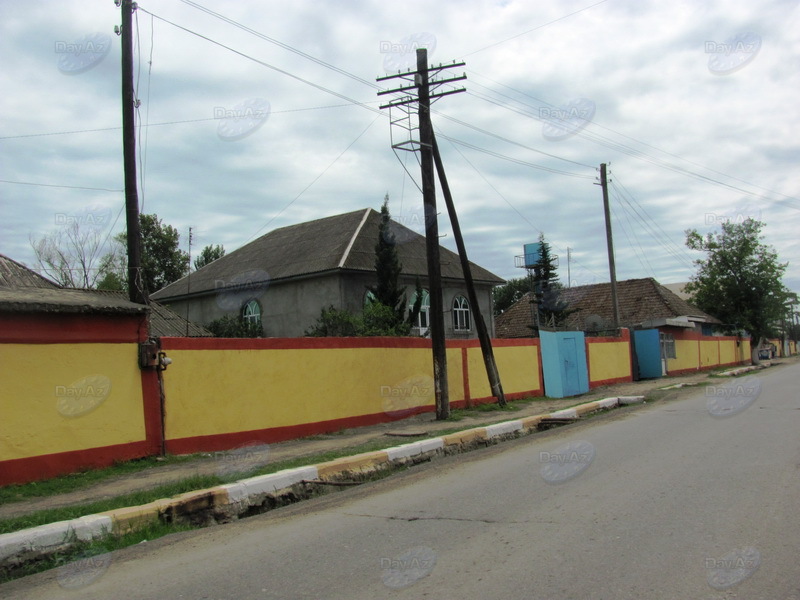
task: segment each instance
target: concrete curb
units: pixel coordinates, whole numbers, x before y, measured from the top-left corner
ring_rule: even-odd
[[[207,489],[190,492],[166,499],[160,499],[143,505],[123,508],[0,535],[0,568],[13,567],[66,550],[77,541],[97,540],[110,535],[122,535],[158,522],[188,522],[199,525],[228,521],[311,496],[315,485],[363,479],[371,473],[430,460],[438,455],[454,454],[536,432],[541,420],[573,420],[596,411],[643,402],[644,396],[606,398],[556,412],[469,429],[440,437],[421,440],[378,451],[360,454],[310,466],[300,467],[245,479]]]

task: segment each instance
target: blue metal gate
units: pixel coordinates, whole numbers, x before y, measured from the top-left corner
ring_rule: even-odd
[[[658,378],[662,376],[662,366],[661,347],[659,333],[658,329],[633,330],[635,349],[639,372],[639,378]]]
[[[556,332],[540,331],[540,336],[545,393],[550,397],[558,398],[577,395],[587,392],[589,388],[588,375],[584,336],[583,332]]]

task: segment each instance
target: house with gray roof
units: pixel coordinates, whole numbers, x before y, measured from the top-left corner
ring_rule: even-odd
[[[368,289],[376,284],[375,247],[378,240],[381,216],[378,211],[368,208],[276,229],[268,233],[154,293],[152,297],[192,321],[205,324],[222,317],[242,315],[249,320],[261,323],[265,337],[300,337],[317,321],[323,308],[331,307],[359,314],[368,298]],[[480,306],[470,306],[458,255],[440,246],[446,333],[449,338],[475,338],[474,311],[480,309],[490,333],[494,334],[492,314],[492,288],[505,280],[477,265],[470,263]],[[423,287],[423,308],[414,331],[424,336],[429,326],[429,304],[427,290],[427,262],[424,236],[392,220],[391,227],[402,268],[399,285],[406,287],[408,305],[413,304],[417,277]]]

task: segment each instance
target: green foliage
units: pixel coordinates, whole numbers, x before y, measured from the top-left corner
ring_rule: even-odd
[[[415,293],[413,305],[409,310],[408,319],[406,321],[410,328],[417,326],[419,314],[421,313],[424,291],[418,276],[415,281]]]
[[[336,309],[332,306],[322,309],[320,316],[313,326],[306,330],[305,335],[311,337],[329,337],[408,336],[411,330],[411,324],[407,322],[398,323],[393,309],[379,302],[374,302],[365,306],[362,315],[355,315],[349,311]]]
[[[141,258],[142,262],[142,280],[144,288],[148,293],[152,293],[188,274],[190,261],[188,253],[179,249],[179,234],[175,228],[169,225],[164,225],[156,215],[140,214],[140,229],[142,240]],[[127,232],[122,232],[113,238],[116,246],[102,258],[100,270],[100,280],[104,286],[114,286],[124,282],[122,289],[128,290],[127,273]],[[113,287],[104,287],[100,289],[116,289]]]
[[[377,285],[369,290],[374,294],[377,302],[393,309],[396,324],[404,323],[406,306],[405,295],[405,288],[397,285],[402,266],[397,253],[395,236],[391,229],[391,217],[388,206],[388,193],[381,208],[381,219],[378,238],[375,248],[375,267],[377,279]]]
[[[501,314],[522,298],[524,294],[531,291],[531,281],[526,277],[515,278],[509,279],[506,284],[496,287],[492,290],[494,310],[494,315],[497,316]]]
[[[179,249],[179,233],[175,228],[169,225],[163,225],[156,215],[141,214],[140,223],[142,242],[142,279],[145,289],[148,293],[152,293],[181,278],[189,272],[189,254]]]
[[[358,335],[359,327],[359,318],[348,311],[336,309],[332,305],[327,308],[323,308],[320,316],[313,326],[306,330],[305,335],[311,337],[353,337]]]
[[[568,309],[568,304],[560,299],[561,284],[558,279],[556,258],[551,255],[550,246],[545,240],[544,234],[540,234],[539,241],[541,245],[540,256],[533,270],[533,286],[535,301],[538,308],[539,326],[556,327],[563,325],[567,317],[575,311]]]
[[[775,335],[776,327],[787,312],[786,305],[793,295],[782,283],[782,277],[789,263],[779,263],[777,253],[769,246],[762,243],[763,237],[760,233],[765,224],[751,218],[739,223],[729,221],[721,224],[721,231],[715,234],[709,233],[704,237],[695,230],[686,230],[686,244],[690,249],[705,252],[708,257],[694,261],[698,269],[684,290],[692,296],[694,305],[723,321],[723,332],[732,334],[744,331],[752,337],[754,347],[764,338]]]
[[[360,318],[361,324],[360,332],[356,335],[367,336],[381,336],[400,337],[409,335],[411,330],[411,324],[406,321],[397,322],[397,314],[394,309],[379,302],[375,302],[365,307],[363,313]]]
[[[241,315],[237,316],[232,316],[228,315],[212,321],[205,326],[215,337],[236,338],[255,338],[263,336],[263,331],[261,323],[254,322],[245,318]]]
[[[194,267],[196,271],[225,255],[225,248],[221,245],[211,246],[213,245],[206,245],[201,251],[194,261]]]

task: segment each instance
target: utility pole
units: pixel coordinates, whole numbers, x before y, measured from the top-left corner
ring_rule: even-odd
[[[190,225],[189,229],[188,242],[189,266],[189,272],[187,275],[187,297],[190,297],[191,289],[191,263],[192,251],[193,233],[193,229]],[[186,306],[186,336],[189,337],[189,307],[191,303],[187,301]]]
[[[439,179],[447,206],[449,216],[454,235],[468,294],[469,303],[474,309],[475,316],[474,320],[481,348],[487,375],[493,396],[497,398],[499,406],[505,406],[506,402],[488,333],[475,289],[465,245],[463,240],[457,215],[435,135],[432,135],[432,141],[433,155]]]
[[[600,184],[602,188],[607,242],[608,255],[611,285],[612,308],[613,312],[614,328],[618,331],[620,324],[620,318],[616,282],[615,262],[614,255],[608,191],[606,168],[606,163],[600,164]]]
[[[121,65],[122,83],[122,122],[123,144],[124,177],[126,208],[126,215],[129,299],[133,302],[142,304],[147,302],[147,292],[144,288],[141,270],[141,238],[139,218],[139,205],[137,188],[135,144],[135,110],[137,103],[134,86],[132,14],[137,5],[131,0],[121,0],[121,33],[122,55]]]
[[[571,288],[571,248],[567,246],[567,256],[568,278],[568,288]]]
[[[410,84],[395,89],[382,91],[378,95],[401,93],[417,90],[417,98],[406,96],[388,103],[379,108],[403,107],[417,102],[417,113],[419,140],[410,140],[392,147],[420,152],[420,159],[426,235],[426,244],[428,279],[430,302],[430,321],[436,413],[437,420],[446,420],[450,413],[447,371],[444,312],[439,251],[439,240],[433,165],[433,133],[430,115],[431,101],[447,95],[464,91],[463,89],[431,93],[431,84],[439,85],[465,79],[466,75],[430,82],[426,48],[417,48],[417,67],[415,71],[378,78],[378,82],[391,79],[404,79]],[[463,66],[464,63],[453,64],[434,68],[437,72],[449,68]]]
[[[446,420],[449,416],[449,390],[447,378],[446,348],[439,248],[438,222],[433,171],[433,154],[432,149],[433,135],[430,114],[430,92],[428,80],[427,49],[420,48],[416,50],[417,60],[418,109],[420,133],[421,172],[423,192],[424,213],[426,228],[426,246],[429,286],[432,350],[437,420]]]

